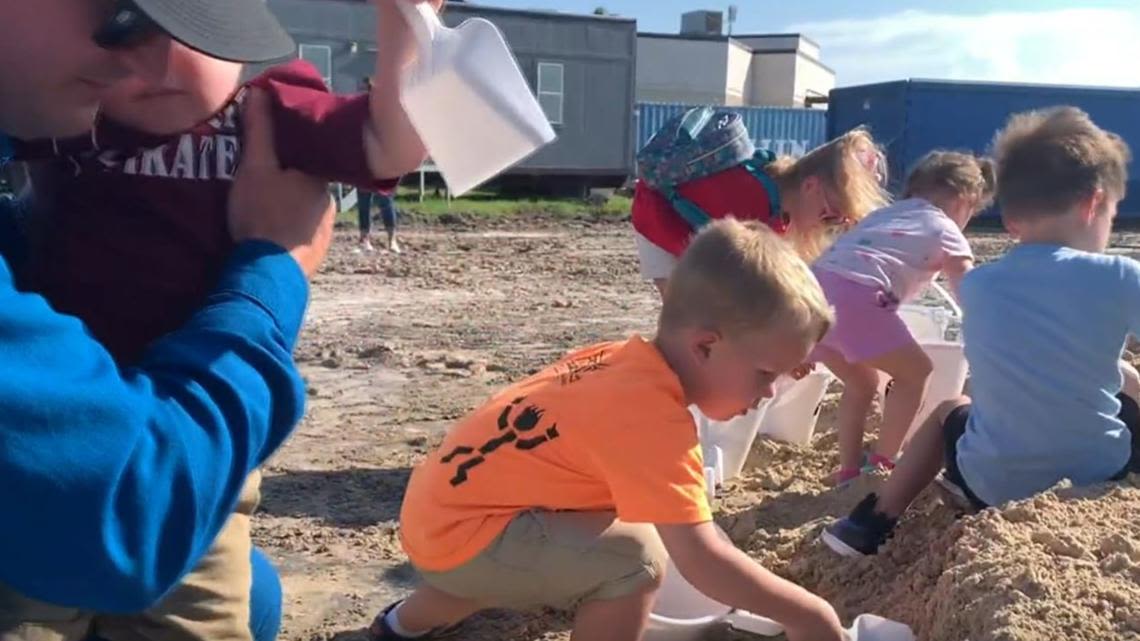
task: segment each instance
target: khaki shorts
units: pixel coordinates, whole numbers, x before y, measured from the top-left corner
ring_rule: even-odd
[[[196,567],[156,606],[142,613],[131,615],[106,615],[51,605],[23,597],[11,589],[0,586],[0,641],[84,641],[94,634],[107,641],[252,641],[249,626],[249,602],[252,579],[250,557],[252,546],[250,531],[251,516],[260,499],[260,472],[254,472],[246,481],[237,510],[227,521],[210,549]]]
[[[522,610],[541,607],[571,610],[588,601],[610,600],[634,594],[656,582],[663,576],[667,555],[654,526],[647,524],[629,524],[618,521],[613,513],[527,511],[515,517],[501,535],[476,557],[458,568],[442,572],[420,572],[427,584],[450,595],[475,601],[483,607]]]

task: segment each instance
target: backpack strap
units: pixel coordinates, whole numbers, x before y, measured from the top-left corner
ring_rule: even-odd
[[[694,203],[686,198],[677,193],[676,189],[670,188],[663,194],[669,202],[674,211],[681,216],[692,230],[696,231],[709,224],[712,220],[710,216]]]
[[[763,185],[767,194],[771,217],[780,217],[782,204],[778,188],[774,180],[762,169],[776,159],[774,154],[770,150],[757,150],[753,158],[740,163],[754,178]],[[677,193],[676,188],[671,188],[662,192],[672,207],[686,222],[693,231],[701,229],[712,221],[711,217],[693,202]]]
[[[768,197],[771,216],[777,217],[782,215],[782,203],[778,187],[773,179],[762,168],[773,162],[776,158],[774,153],[766,149],[758,149],[752,158],[742,163],[744,167],[753,177],[764,185]]]

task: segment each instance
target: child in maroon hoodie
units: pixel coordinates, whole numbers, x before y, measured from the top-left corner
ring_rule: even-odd
[[[343,97],[331,94],[316,69],[302,60],[274,68],[239,88],[240,64],[211,58],[172,41],[164,77],[126,79],[108,96],[91,134],[75,139],[28,142],[16,149],[21,158],[31,161],[35,200],[29,225],[30,255],[21,279],[61,311],[80,317],[123,367],[138,363],[150,343],[183,324],[211,290],[233,243],[227,224],[227,201],[241,150],[240,106],[251,90],[265,92],[272,106],[276,152],[283,166],[371,191],[392,191],[399,176],[419,166],[426,154],[400,103],[400,73],[414,51],[411,31],[395,2],[431,2],[437,9],[443,0],[372,0],[378,11],[377,65],[371,93]],[[80,613],[64,622],[57,618],[36,618],[37,608],[28,607],[27,637],[79,641],[92,632],[106,641],[245,641],[249,640],[250,516],[259,498],[259,477],[251,475],[237,509],[199,566],[153,610],[130,616]]]

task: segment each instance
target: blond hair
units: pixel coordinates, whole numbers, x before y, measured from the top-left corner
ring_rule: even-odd
[[[794,223],[790,226],[788,236],[803,258],[810,261],[819,256],[836,234],[848,228],[871,212],[888,204],[890,197],[885,187],[887,176],[887,166],[885,154],[867,129],[861,127],[852,130],[815,149],[798,159],[782,158],[771,164],[769,170],[784,192],[798,189],[805,178],[814,177],[820,179],[828,197],[844,219],[809,230],[798,229]]]
[[[995,137],[993,147],[997,168],[997,196],[1002,208],[1002,216],[1008,219],[1021,219],[1064,214],[1100,188],[1112,199],[1119,200],[1125,196],[1131,152],[1128,146],[1119,136],[1099,128],[1083,110],[1067,106],[1015,114]]]
[[[700,230],[687,249],[669,280],[665,294],[660,320],[661,330],[695,326],[734,335],[779,327],[791,330],[813,342],[820,340],[833,323],[833,315],[820,286],[808,267],[791,246],[765,225],[756,222],[744,223],[728,218],[713,222]]]
[[[995,177],[994,162],[988,158],[980,158],[968,153],[939,150],[935,150],[922,157],[909,174],[906,183],[904,197],[909,198],[919,197],[929,200],[941,200],[945,198],[961,198],[973,200],[977,212],[992,205],[995,189]]]

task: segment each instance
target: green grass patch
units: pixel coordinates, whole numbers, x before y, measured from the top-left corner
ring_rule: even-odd
[[[402,215],[410,219],[431,222],[445,216],[452,216],[493,219],[517,216],[580,217],[608,217],[619,218],[629,215],[632,199],[622,196],[612,196],[605,204],[595,205],[579,199],[543,198],[505,198],[497,194],[475,193],[449,202],[446,198],[427,197],[421,202],[414,190],[412,193],[401,193],[397,198],[397,205]],[[337,221],[354,224],[357,219],[357,212],[354,208],[339,214]]]

